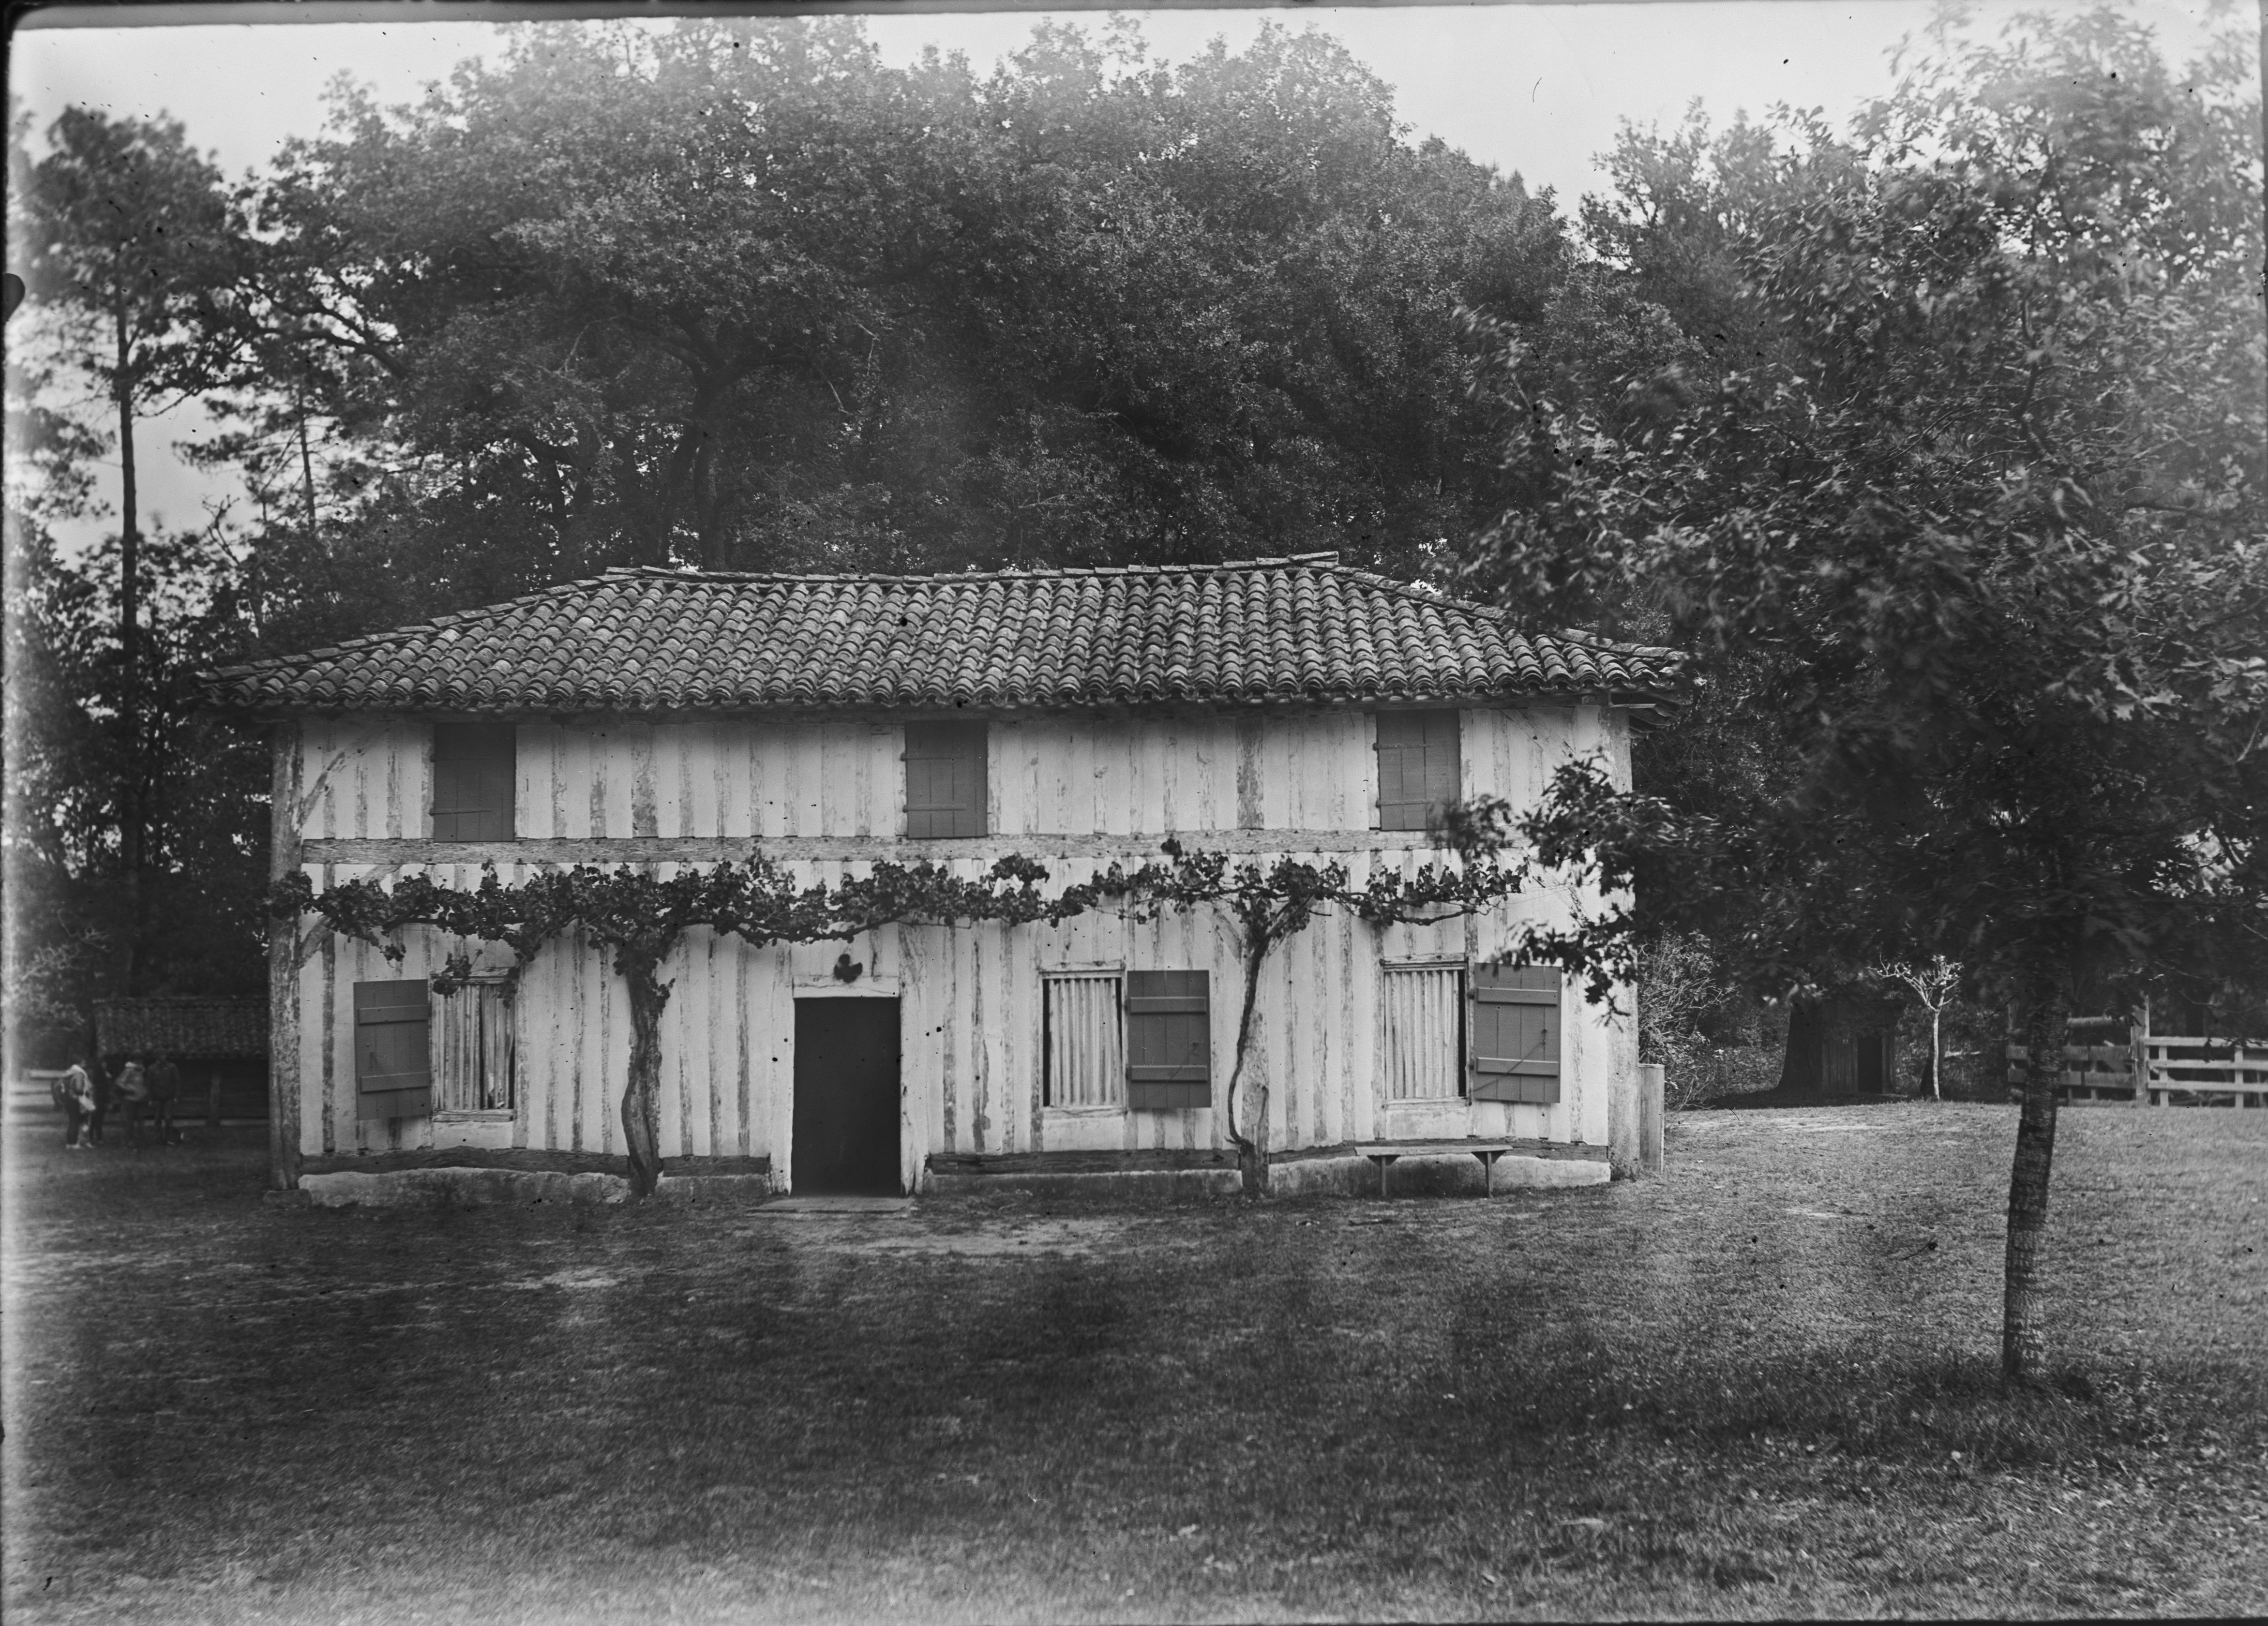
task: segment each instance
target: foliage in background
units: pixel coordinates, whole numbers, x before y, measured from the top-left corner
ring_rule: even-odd
[[[194,710],[196,673],[241,648],[233,603],[208,591],[229,569],[211,533],[154,533],[145,539],[142,655],[130,703],[116,634],[117,556],[114,548],[66,559],[27,516],[11,506],[11,577],[5,597],[7,684],[6,860],[11,938],[10,1020],[51,1060],[57,1046],[89,1042],[92,1001],[103,996],[180,993],[256,995],[265,990],[258,961],[266,931],[258,905],[268,865],[265,741]],[[122,836],[130,820],[140,826],[138,881]]]
[[[1734,302],[1766,342],[1724,352],[1712,373],[1658,378],[1659,419],[1621,432],[1540,395],[1511,453],[1551,488],[1541,504],[1510,513],[1476,548],[1470,576],[1528,619],[1638,626],[1689,654],[1703,732],[1742,743],[1705,792],[1662,769],[1707,766],[1675,756],[1625,793],[1582,764],[1563,769],[1526,830],[1544,863],[1590,863],[1609,893],[1634,887],[1638,909],[1587,923],[1579,951],[1611,959],[1671,932],[1707,929],[1718,954],[1762,992],[1882,958],[1955,954],[2014,1011],[2034,1056],[2011,1188],[2004,1359],[2012,1378],[2039,1367],[2038,1277],[2065,1011],[2167,977],[2209,985],[2268,975],[2268,758],[2258,747],[2268,692],[2268,534],[2262,495],[2268,372],[2258,300],[2259,103],[2240,40],[2174,83],[2142,28],[2104,11],[2066,19],[2021,18],[1991,45],[1941,18],[1895,95],[1868,110],[1848,143],[1808,121],[1785,120],[1769,143],[1736,130],[1715,158],[1668,171],[1723,246],[1692,261],[1737,268]],[[1632,250],[1626,273],[1644,286],[1654,267]]]
[[[8,1006],[11,1029],[47,1045],[87,1042],[91,1002],[100,992],[143,994],[190,984],[211,991],[249,967],[257,939],[256,876],[239,862],[257,835],[258,754],[187,715],[187,674],[240,648],[232,607],[210,587],[232,575],[233,559],[211,534],[143,533],[136,496],[136,428],[144,416],[216,386],[232,345],[210,306],[239,239],[217,170],[189,149],[177,123],[129,123],[73,107],[47,131],[48,151],[34,161],[19,118],[11,134],[10,245],[27,285],[26,305],[11,319],[6,516]],[[64,556],[54,544],[55,524],[86,513],[94,499],[89,463],[113,452],[121,472],[118,533],[87,556]],[[78,386],[95,393],[81,416],[53,404]]]
[[[493,600],[626,562],[763,570],[906,570],[1194,562],[1331,547],[1401,576],[1425,576],[1509,497],[1491,407],[1472,398],[1459,309],[1570,329],[1552,353],[1580,364],[1584,333],[1616,317],[1572,297],[1570,244],[1550,201],[1395,124],[1388,89],[1328,38],[1266,28],[1250,47],[1166,68],[1121,24],[1100,36],[1050,24],[985,78],[954,56],[887,68],[853,20],[698,20],[664,33],[585,24],[526,28],[498,63],[469,65],[417,105],[388,110],[344,90],[328,134],[292,146],[243,202],[260,229],[230,295],[238,330],[267,360],[248,388],[289,406],[260,453],[282,502],[306,401],[328,442],[359,449],[269,563],[277,590],[357,629]]]
[[[90,551],[63,548],[57,527],[102,511],[93,467],[113,453],[129,488],[139,417],[212,381],[225,348],[201,322],[202,300],[225,255],[226,210],[217,173],[187,149],[178,126],[127,127],[73,109],[49,133],[50,151],[35,164],[18,121],[11,151],[11,234],[30,293],[10,323],[4,509],[6,1006],[11,1051],[37,1064],[91,1046],[92,1003],[107,994],[256,992],[265,827],[263,754],[232,731],[189,713],[191,673],[244,647],[229,585],[235,553],[220,535],[126,526]]]
[[[1771,1088],[1778,1079],[1787,1019],[1784,1007],[1756,999],[1720,967],[1705,935],[1690,931],[1653,938],[1637,947],[1635,968],[1640,1060],[1665,1066],[1665,1102],[1672,1108],[1691,1107]]]

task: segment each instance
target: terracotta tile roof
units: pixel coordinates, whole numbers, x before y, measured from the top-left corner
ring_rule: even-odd
[[[98,1000],[95,1005],[97,1049],[103,1057],[134,1052],[148,1056],[162,1053],[179,1058],[261,1057],[268,1054],[269,1013],[265,1001],[204,997]]]
[[[1633,698],[1665,693],[1671,675],[1667,651],[1512,630],[1500,612],[1339,565],[1332,554],[1209,566],[1014,571],[925,577],[745,575],[634,568],[326,649],[225,669],[207,678],[207,703],[225,710],[664,710],[796,707],[1061,707],[1150,703],[1360,702],[1585,693]]]

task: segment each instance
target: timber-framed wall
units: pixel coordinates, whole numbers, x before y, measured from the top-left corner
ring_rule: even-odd
[[[1355,883],[1443,857],[1423,831],[1378,830],[1373,712],[1354,708],[1271,707],[1144,714],[1003,713],[988,717],[988,835],[924,841],[906,836],[900,792],[901,720],[888,713],[769,717],[523,718],[516,724],[515,840],[439,842],[431,838],[431,720],[411,715],[307,717],[277,729],[276,872],[301,867],[316,885],[424,871],[468,887],[490,862],[506,880],[563,863],[652,865],[659,873],[762,850],[808,881],[836,879],[875,858],[933,858],[975,873],[1007,852],[1035,857],[1070,881],[1113,859],[1140,861],[1165,838],[1257,858],[1283,853],[1345,864]],[[1226,1081],[1241,966],[1224,920],[1173,915],[1143,926],[1101,913],[1053,927],[891,928],[848,945],[864,988],[846,988],[833,974],[843,944],[762,947],[692,933],[662,972],[673,989],[663,1030],[662,1149],[665,1158],[764,1159],[782,1181],[792,1163],[794,1000],[894,993],[901,1001],[902,1168],[909,1189],[922,1181],[929,1158],[1201,1151],[1226,1144],[1219,1105],[1157,1111],[1057,1107],[1043,1099],[1042,975],[1051,966],[1206,970],[1216,990],[1212,1077]],[[1276,953],[1261,985],[1250,1074],[1270,1084],[1269,1144],[1287,1151],[1364,1140],[1492,1137],[1572,1145],[1635,1144],[1636,1038],[1631,1016],[1565,993],[1561,1098],[1551,1105],[1391,1097],[1387,1083],[1384,975],[1396,966],[1465,966],[1501,954],[1521,924],[1563,923],[1599,899],[1557,887],[1471,919],[1380,930],[1350,918],[1323,918]],[[278,931],[271,960],[279,1162],[472,1146],[507,1151],[617,1155],[628,1041],[627,999],[600,953],[573,943],[553,944],[530,966],[515,1002],[518,1095],[509,1121],[360,1120],[354,1096],[351,990],[357,981],[428,976],[459,944],[413,931],[401,965],[305,921]],[[1460,708],[1462,790],[1530,806],[1561,761],[1591,756],[1627,784],[1629,716],[1621,707],[1569,701]]]

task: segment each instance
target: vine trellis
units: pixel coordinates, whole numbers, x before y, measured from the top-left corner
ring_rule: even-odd
[[[1169,839],[1155,858],[1130,869],[1116,863],[1088,879],[1048,893],[1049,871],[1026,857],[1003,857],[978,877],[960,877],[934,863],[874,862],[870,874],[803,886],[762,853],[662,878],[638,869],[575,865],[505,884],[488,865],[476,887],[459,887],[416,873],[387,886],[359,878],[317,891],[304,872],[283,877],[270,893],[270,911],[281,919],[315,915],[342,935],[372,945],[396,964],[406,956],[401,932],[417,925],[510,948],[507,993],[545,945],[575,932],[609,953],[627,990],[631,1026],[629,1073],[620,1107],[633,1191],[650,1196],[661,1174],[658,1090],[661,1061],[660,1021],[671,991],[660,969],[688,931],[702,926],[754,945],[850,939],[888,925],[1054,924],[1091,910],[1115,907],[1137,922],[1216,907],[1234,920],[1244,984],[1233,1062],[1224,1093],[1225,1125],[1248,1191],[1266,1190],[1268,1084],[1261,1082],[1248,1133],[1237,1112],[1263,968],[1270,953],[1322,914],[1344,909],[1374,925],[1432,923],[1470,915],[1521,891],[1525,865],[1504,867],[1492,854],[1469,853],[1454,865],[1427,863],[1408,875],[1379,873],[1358,887],[1343,865],[1280,857],[1265,866],[1215,851],[1189,851]],[[431,979],[437,992],[449,993],[472,974],[469,955],[458,952]],[[1547,957],[1559,945],[1558,934],[1528,928],[1514,952]]]

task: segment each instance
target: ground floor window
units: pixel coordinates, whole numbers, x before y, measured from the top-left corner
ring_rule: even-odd
[[[499,980],[473,981],[437,999],[435,1016],[438,1030],[438,1107],[443,1111],[509,1111],[514,1107],[514,1042],[512,1007]]]
[[[1384,1050],[1389,1100],[1456,1100],[1463,1094],[1465,975],[1462,966],[1407,966],[1384,968]]]
[[[1042,978],[1044,1105],[1057,1107],[1123,1107],[1126,1103],[1119,973],[1108,972],[1050,974]]]

